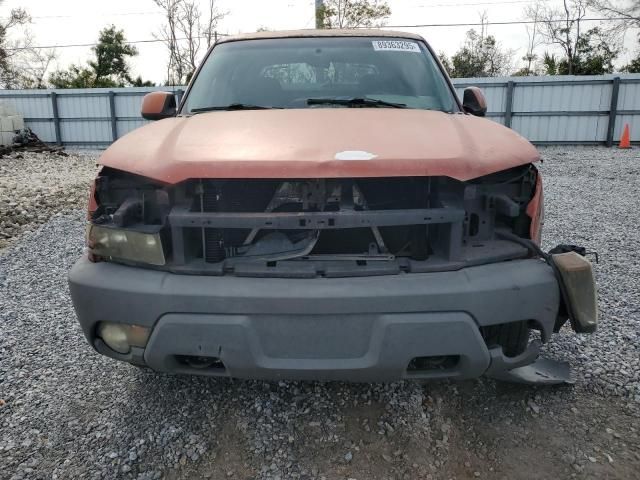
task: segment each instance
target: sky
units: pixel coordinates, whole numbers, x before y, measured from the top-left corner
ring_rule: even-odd
[[[0,16],[5,16],[11,8],[24,7],[34,19],[30,28],[38,45],[57,45],[95,43],[100,29],[111,24],[123,29],[128,40],[132,41],[153,39],[163,22],[162,13],[152,0],[4,0],[0,6]],[[524,19],[523,9],[536,0],[388,0],[392,13],[388,25],[402,25],[448,23],[477,23],[482,12],[486,12],[490,22],[520,21]],[[314,28],[314,0],[217,0],[219,9],[229,13],[219,25],[219,32],[227,34],[255,31],[261,27],[273,30]],[[164,46],[159,43],[136,44],[140,54],[130,62],[134,74],[161,84],[165,79],[167,54]],[[451,55],[459,48],[469,27],[453,27],[403,28],[399,29],[423,35],[436,51]],[[517,60],[524,55],[527,43],[526,29],[524,25],[489,25],[489,32],[506,48],[515,50]],[[63,68],[71,63],[86,63],[91,54],[89,47],[57,48],[58,58],[56,67]],[[621,57],[619,63],[624,64],[635,52],[636,38],[634,32],[627,32],[624,42],[627,50]],[[550,5],[561,5],[562,0],[545,0]],[[208,0],[199,0],[204,10]],[[553,49],[542,46],[539,53]]]

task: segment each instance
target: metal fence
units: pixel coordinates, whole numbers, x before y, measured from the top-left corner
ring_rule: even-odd
[[[630,124],[632,141],[640,142],[640,74],[621,75],[590,76],[520,77],[455,79],[454,84],[460,97],[464,88],[473,85],[482,88],[487,98],[489,111],[488,117],[515,130],[536,144],[597,144],[614,145],[620,137],[625,124]]]
[[[23,90],[0,90],[0,102],[8,104],[24,117],[25,122],[43,141],[60,145],[84,148],[104,148],[127,133],[147,123],[140,115],[141,98],[149,92],[161,90],[174,91],[179,100],[183,92],[183,87],[170,88],[142,87],[140,88],[91,89]]]
[[[567,76],[545,77],[518,77],[455,79],[454,84],[460,96],[466,86],[476,85],[484,90],[489,106],[488,118],[510,127],[537,144],[603,144],[611,146],[619,139],[624,124],[631,124],[631,141],[640,142],[640,74],[576,77]],[[109,89],[33,90],[0,90],[0,101],[10,105],[25,118],[25,122],[43,141],[68,146],[88,148],[103,148],[130,131],[147,123],[139,114],[142,97],[148,92],[161,90],[174,92],[179,100],[186,87],[137,88]]]

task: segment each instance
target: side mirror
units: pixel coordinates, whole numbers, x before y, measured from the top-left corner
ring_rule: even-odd
[[[151,120],[158,120],[175,116],[177,112],[177,107],[174,94],[169,92],[153,92],[144,96],[141,109],[141,114],[144,119]]]
[[[464,90],[463,99],[463,107],[464,111],[475,116],[484,117],[487,111],[487,105],[485,97],[481,89],[477,87],[469,87]]]

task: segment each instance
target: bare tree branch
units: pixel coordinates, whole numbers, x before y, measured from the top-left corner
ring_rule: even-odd
[[[615,2],[611,0],[591,0],[590,5],[592,8],[601,12],[610,17],[622,18],[621,22],[624,22],[630,24],[627,26],[640,26],[640,0],[615,0]]]
[[[33,34],[27,27],[31,21],[31,17],[25,9],[21,8],[11,9],[8,17],[0,20],[0,86],[4,88],[42,88],[46,86],[44,80],[50,65],[55,58],[55,50],[44,50],[33,48],[35,44]]]
[[[219,23],[227,13],[218,10],[216,0],[209,0],[208,8],[204,16],[196,0],[154,0],[157,6],[162,9],[165,15],[165,24],[155,36],[163,41],[169,52],[169,59],[167,67],[167,82],[171,84],[182,84],[188,82],[191,76],[196,69],[203,51],[203,46],[210,47],[215,39],[216,29]]]
[[[563,0],[563,4],[561,9],[553,8],[547,6],[543,6],[537,11],[536,22],[539,22],[540,29],[540,33],[548,45],[556,45],[562,50],[568,61],[569,74],[573,74],[573,69],[575,62],[576,53],[578,46],[583,34],[581,27],[581,23],[587,14],[588,0]],[[531,17],[531,11],[529,11],[529,18],[533,20]]]
[[[229,12],[223,12],[218,9],[215,0],[209,0],[209,5],[205,22],[200,27],[202,33],[206,41],[206,45],[207,49],[211,47],[216,39],[215,34],[218,25]]]
[[[523,75],[532,75],[536,72],[535,62],[538,58],[536,51],[539,46],[543,43],[540,32],[540,21],[542,6],[542,2],[538,1],[536,3],[525,8],[525,18],[530,19],[533,23],[530,25],[525,25],[528,40],[527,43],[527,49],[524,57],[521,59],[525,61],[525,66],[519,73]]]

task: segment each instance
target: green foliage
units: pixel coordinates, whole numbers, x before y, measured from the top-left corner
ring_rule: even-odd
[[[640,73],[640,53],[637,57],[632,60],[629,64],[624,67],[623,67],[622,71],[629,73]]]
[[[319,20],[319,24],[324,28],[330,29],[351,28],[370,28],[383,26],[386,20],[391,14],[391,10],[388,4],[385,0],[325,0],[323,5],[317,13]]]
[[[577,53],[573,70],[575,75],[599,75],[614,72],[613,62],[618,56],[620,52],[616,47],[607,34],[598,27],[595,27],[586,32],[584,36],[579,39],[577,46],[576,53]]]
[[[545,51],[543,59],[543,67],[545,75],[558,75],[558,59],[555,54],[551,54]]]
[[[485,36],[472,29],[467,32],[465,43],[451,58],[450,63],[441,53],[441,60],[449,72],[451,77],[457,78],[484,77],[497,76],[507,74],[511,63],[511,53],[502,49],[494,37],[490,35]]]
[[[614,72],[613,61],[617,58],[620,52],[614,45],[609,36],[598,27],[594,27],[581,36],[576,45],[575,53],[571,61],[571,66],[567,57],[562,58],[558,58],[554,55],[545,54],[543,61],[544,70],[546,75],[600,75]]]
[[[98,43],[92,50],[95,56],[95,60],[87,62],[95,74],[95,82],[96,86],[103,86],[103,84],[117,85],[123,86],[129,82],[130,77],[129,68],[127,64],[127,58],[136,56],[138,52],[134,46],[127,44],[123,30],[117,30],[115,26],[111,25],[100,32]]]
[[[143,80],[141,76],[129,80],[130,84],[130,86],[135,87],[152,87],[156,86],[154,82],[150,81],[147,81]]]
[[[511,74],[513,76],[521,77],[535,75],[535,73],[527,67],[524,67],[519,69]]]
[[[92,50],[95,58],[87,62],[87,66],[77,65],[72,65],[66,70],[58,70],[50,76],[49,81],[54,88],[113,88],[129,86],[153,86],[153,82],[145,81],[139,76],[133,80],[131,76],[128,63],[128,59],[137,55],[138,51],[134,46],[127,44],[123,30],[119,30],[112,25],[100,31],[98,43]]]
[[[438,57],[444,68],[451,77],[452,68],[450,60],[448,58],[444,52],[439,52]]]
[[[72,64],[67,70],[59,70],[51,74],[49,80],[50,84],[55,88],[95,88],[95,76],[92,70],[85,67]]]

